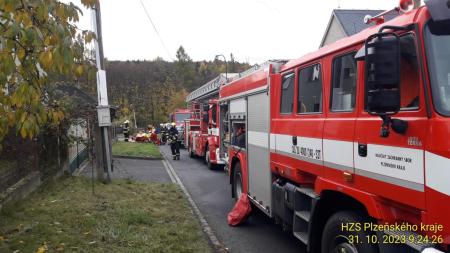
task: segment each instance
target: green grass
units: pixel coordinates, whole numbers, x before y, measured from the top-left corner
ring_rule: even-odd
[[[159,149],[156,145],[149,143],[141,143],[121,142],[117,142],[113,144],[112,151],[113,155],[128,156],[140,157],[149,158],[160,158],[162,157],[160,153]]]
[[[199,223],[190,210],[187,202],[179,188],[173,184],[160,184],[140,183],[128,180],[114,181],[108,185],[99,183],[95,184],[96,195],[91,194],[91,185],[89,179],[69,177],[43,187],[23,201],[0,212],[0,252],[37,252],[39,247],[45,247],[50,252],[182,252],[213,252],[201,230]]]

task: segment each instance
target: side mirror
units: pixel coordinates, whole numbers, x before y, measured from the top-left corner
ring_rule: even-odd
[[[380,136],[385,138],[389,136],[391,126],[396,133],[405,134],[408,127],[407,122],[399,119],[393,119],[390,117],[400,111],[401,104],[400,83],[400,63],[401,59],[400,42],[398,35],[392,32],[388,33],[382,33],[383,27],[379,33],[369,36],[365,43],[365,52],[364,56],[365,62],[365,88],[366,108],[369,114],[381,116],[382,122],[380,132]]]
[[[379,33],[371,36],[365,41],[365,91],[367,111],[372,114],[378,115],[383,114],[391,115],[397,113],[400,109],[400,44],[399,37],[394,33]]]

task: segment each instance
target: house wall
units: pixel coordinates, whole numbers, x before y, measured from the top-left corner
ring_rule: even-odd
[[[345,37],[347,37],[346,36],[342,29],[340,25],[334,16],[333,17],[331,21],[330,27],[327,34],[326,33],[325,38],[321,47],[325,46]]]

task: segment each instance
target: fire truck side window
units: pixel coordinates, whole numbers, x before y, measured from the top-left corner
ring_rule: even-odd
[[[233,135],[232,137],[233,141],[233,145],[236,146],[243,148],[245,148],[246,144],[246,134],[245,123],[237,122],[233,122]]]
[[[300,69],[299,77],[298,100],[297,113],[317,113],[322,112],[322,79],[321,68],[320,63],[306,68],[301,70]]]
[[[333,69],[331,99],[330,103],[331,107],[331,111],[338,112],[353,111],[355,105],[356,97],[357,63],[354,57],[356,53],[352,53],[342,56],[338,57],[333,60]]]
[[[216,105],[212,105],[212,123],[214,124],[218,123],[216,122],[217,116],[217,109]]]
[[[288,114],[292,113],[293,109],[294,93],[294,73],[289,73],[291,74],[284,75],[282,79],[281,96],[281,98],[280,113],[284,114]]]
[[[401,108],[408,110],[414,109],[418,109],[419,105],[419,86],[420,80],[418,62],[416,51],[415,40],[415,36],[412,34],[407,34],[407,35],[400,37],[401,51],[401,62],[400,69],[401,73],[400,76]]]

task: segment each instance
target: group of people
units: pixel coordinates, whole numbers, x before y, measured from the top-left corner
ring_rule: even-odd
[[[177,123],[173,122],[169,124],[160,124],[160,143],[162,144],[169,143],[171,147],[171,149],[173,160],[179,160],[180,158],[180,146],[179,133],[176,127],[176,124]]]
[[[168,142],[170,144],[172,155],[173,160],[180,160],[180,146],[179,133],[176,127],[175,121],[169,124],[160,124],[160,128],[156,128],[150,125],[147,128],[147,132],[145,133],[141,132],[135,136],[135,141],[150,142],[159,145],[163,145]],[[128,142],[130,138],[130,123],[127,119],[123,125],[124,141]]]

